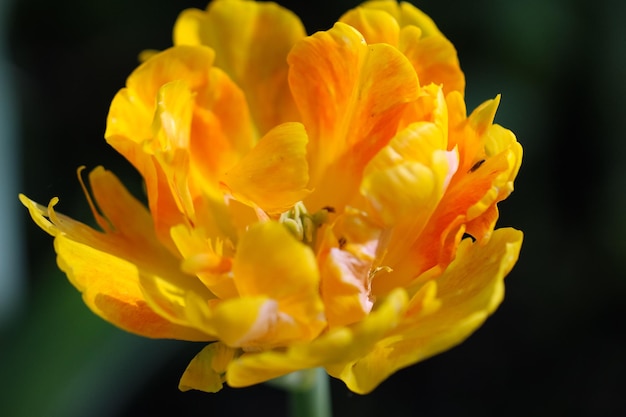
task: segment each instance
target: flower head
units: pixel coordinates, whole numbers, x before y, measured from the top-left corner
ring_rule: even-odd
[[[55,212],[56,198],[46,207],[20,196],[37,224],[53,236],[59,265],[95,313],[126,330],[143,336],[208,342],[182,375],[180,388],[217,392],[225,382],[238,388],[306,368],[323,367],[357,393],[368,393],[392,373],[463,342],[497,307],[503,298],[503,279],[516,262],[523,234],[511,228],[495,229],[498,202],[510,195],[523,153],[512,132],[493,122],[500,97],[487,101],[467,116],[463,93],[465,82],[453,47],[429,18],[411,4],[372,0],[345,14],[330,30],[307,36],[297,16],[275,4],[240,0],[215,0],[205,9],[182,12],[174,28],[174,47],[147,54],[111,103],[105,139],[135,166],[145,180],[148,209],[130,194],[113,174],[100,167],[90,171],[87,197],[101,231]]]

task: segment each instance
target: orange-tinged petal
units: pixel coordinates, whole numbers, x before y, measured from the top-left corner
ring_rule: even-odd
[[[417,277],[425,271],[434,268],[440,272],[453,259],[455,251],[463,233],[468,232],[475,238],[481,241],[490,237],[497,219],[497,203],[507,197],[513,191],[513,183],[521,162],[521,147],[511,132],[497,125],[492,125],[499,99],[489,100],[477,108],[468,119],[465,115],[465,107],[461,94],[455,91],[446,97],[450,124],[448,148],[458,149],[459,165],[438,205],[421,235],[416,240],[409,252],[420,256],[407,256],[389,265],[400,275],[408,277]],[[379,281],[373,283],[374,291],[384,291],[394,287],[395,283],[392,279],[387,282]]]
[[[244,91],[253,113],[253,118],[258,128],[259,134],[263,135],[273,127],[287,121],[297,121],[298,117],[287,83],[287,66],[285,60],[288,53],[294,43],[306,35],[303,25],[295,14],[274,3],[268,2],[240,1],[214,1],[209,4],[206,12],[195,9],[186,10],[179,17],[174,28],[174,44],[179,45],[207,45],[216,51],[216,66],[224,70]]]
[[[391,270],[376,277],[373,282],[373,295],[384,294],[396,287],[408,285],[415,276],[403,269],[396,271],[396,265],[404,263],[414,243],[428,226],[432,216],[446,192],[451,179],[457,169],[458,161],[456,151],[445,151],[446,143],[443,129],[433,122],[419,122],[411,125],[401,132],[367,165],[365,177],[361,185],[361,192],[369,203],[371,217],[385,227],[385,257],[380,262]],[[408,256],[415,263],[419,257]]]
[[[204,347],[194,358],[187,367],[179,382],[179,390],[186,391],[193,389],[211,393],[218,392],[223,387],[223,383],[225,379],[224,375],[228,365],[235,356],[236,351],[219,342],[215,342]]]
[[[169,247],[173,246],[169,234],[169,227],[189,220],[210,230],[218,230],[224,226],[215,225],[217,218],[223,219],[219,212],[223,210],[218,178],[252,147],[254,136],[244,95],[224,72],[212,66],[214,54],[211,49],[201,46],[179,46],[164,51],[153,56],[135,70],[128,79],[127,86],[117,94],[110,108],[106,134],[107,141],[128,158],[144,177],[151,211],[161,240]]]
[[[445,94],[453,91],[457,91],[463,94],[465,87],[465,78],[459,63],[456,50],[450,41],[441,35],[436,35],[425,37],[423,32],[414,26],[406,26],[401,31],[398,47],[409,60],[417,72],[421,85],[427,85],[431,83],[442,86]]]
[[[145,147],[143,151],[172,149],[172,145],[179,149],[192,148],[191,157],[210,159],[209,167],[214,170],[233,162],[232,152],[238,154],[246,152],[252,147],[253,139],[247,106],[243,95],[236,85],[220,70],[213,67],[214,52],[210,48],[199,46],[178,46],[159,53],[138,67],[127,80],[127,87],[119,92],[114,99],[110,108],[105,136],[114,145],[124,141],[130,141],[141,145],[155,141],[155,145]],[[129,153],[124,155],[140,169],[139,158],[145,157],[142,152]],[[165,127],[165,137],[158,138],[160,127]],[[193,104],[193,119],[189,120],[189,104]],[[167,132],[175,136],[167,138]],[[155,127],[157,136],[153,138]],[[209,146],[212,152],[206,151]],[[171,83],[172,87],[164,87]]]
[[[500,101],[499,95],[494,99],[485,101],[475,109],[468,118],[465,113],[465,105],[461,96],[456,92],[446,97],[450,114],[450,124],[449,147],[455,147],[459,150],[460,159],[459,176],[470,171],[477,161],[484,157],[485,137],[485,133],[492,124]]]
[[[292,207],[295,203],[305,198],[311,191],[307,189],[309,181],[308,168],[306,157],[306,147],[308,139],[303,126],[299,123],[292,122],[280,125],[269,131],[259,142],[253,150],[246,155],[230,170],[224,174],[223,183],[230,194],[239,201],[254,207],[258,207],[271,214],[277,214],[285,211]]]
[[[356,393],[368,393],[392,373],[462,342],[496,309],[503,297],[503,279],[517,260],[523,234],[513,229],[495,229],[499,203],[512,192],[523,152],[513,133],[493,123],[500,97],[487,101],[467,116],[463,94],[465,83],[455,49],[428,16],[407,2],[391,0],[368,1],[343,15],[332,29],[307,37],[297,16],[274,3],[245,0],[213,0],[205,11],[190,9],[180,15],[174,27],[174,46],[161,52],[144,51],[139,65],[113,100],[107,120],[106,140],[135,166],[145,180],[149,212],[110,173],[99,167],[90,174],[91,193],[80,180],[100,232],[54,211],[55,197],[46,208],[20,196],[36,223],[53,237],[59,265],[93,312],[121,327],[139,335],[212,342],[196,355],[181,378],[180,389],[218,392],[225,382],[237,387],[255,384],[293,371],[322,367]]]
[[[154,311],[150,304],[146,302],[139,280],[141,275],[151,273],[137,267],[130,261],[114,255],[104,250],[87,245],[61,234],[55,238],[55,250],[58,256],[57,261],[60,269],[66,273],[71,283],[81,291],[85,304],[95,313],[104,319],[127,331],[146,337],[159,338],[169,338],[196,341],[212,340],[210,336],[186,325],[172,322]]]
[[[55,237],[55,247],[58,256],[57,262],[74,286],[83,294],[83,298],[90,309],[103,318],[128,331],[149,337],[170,338],[189,340],[210,340],[207,335],[180,323],[174,323],[155,312],[146,300],[140,280],[143,275],[167,275],[178,274],[178,261],[160,245],[153,230],[150,216],[140,202],[133,198],[111,173],[98,167],[89,175],[92,191],[101,213],[94,214],[107,224],[106,233],[99,232],[79,222],[55,212],[52,206],[56,199],[47,209],[21,196],[22,201],[38,224]]]
[[[342,16],[339,21],[347,24],[353,27],[361,33],[368,44],[379,43],[386,43],[394,46],[398,45],[400,30],[399,24],[395,18],[387,12],[382,10],[371,9],[363,7],[358,7],[349,11]]]
[[[214,51],[209,48],[200,46],[183,46],[170,48],[155,55],[135,69],[126,82],[126,87],[133,98],[143,105],[153,107],[159,90],[163,85],[176,80],[185,80],[192,91],[202,90],[207,83],[207,79],[215,57]],[[112,120],[110,115],[106,130],[115,135],[119,128],[118,122],[127,122],[127,119],[117,120]]]
[[[327,205],[339,208],[354,195],[364,164],[393,137],[406,104],[417,97],[418,89],[417,76],[405,57],[394,48],[385,44],[367,45],[359,32],[344,23],[337,23],[330,31],[317,33],[297,43],[289,54],[288,61],[290,65],[289,82],[309,137],[308,156],[312,188],[324,190],[323,194],[313,193],[306,204],[313,211]]]
[[[319,293],[319,273],[314,254],[309,247],[296,240],[282,224],[274,222],[253,224],[239,242],[233,264],[235,285],[242,297],[264,296],[277,301],[279,310],[289,315],[300,327],[300,338],[308,340],[318,335],[326,324],[323,314],[323,306]]]
[[[522,233],[513,229],[500,229],[495,231],[492,238],[486,245],[472,244],[470,239],[465,239],[460,246],[456,258],[441,276],[436,279],[436,297],[432,283],[427,287],[427,291],[421,293],[416,306],[408,311],[401,325],[395,329],[370,352],[364,357],[346,366],[342,377],[350,389],[356,392],[367,393],[395,371],[425,359],[459,344],[475,331],[498,306],[504,296],[504,287],[503,280],[517,260],[522,240]]]
[[[204,91],[198,93],[196,97],[197,104],[194,114],[190,153],[193,170],[200,174],[206,183],[202,186],[212,191],[211,187],[217,190],[220,176],[229,169],[246,153],[252,149],[257,139],[250,117],[248,105],[240,88],[220,68],[212,68],[209,73],[208,85]]]
[[[392,1],[368,1],[343,15],[340,20],[354,27],[362,33],[368,43],[381,42],[388,43],[398,48],[409,60],[417,72],[421,85],[425,86],[431,83],[442,86],[446,94],[451,91],[458,91],[463,93],[465,86],[464,76],[460,68],[456,50],[452,44],[439,30],[431,18],[409,3]]]

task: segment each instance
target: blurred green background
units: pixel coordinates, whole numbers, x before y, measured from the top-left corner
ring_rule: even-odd
[[[467,80],[468,109],[501,92],[502,100],[496,121],[514,131],[526,151],[514,194],[501,205],[500,226],[515,226],[526,233],[520,261],[507,279],[507,298],[494,316],[462,346],[395,374],[368,397],[351,394],[339,381],[332,381],[335,416],[626,416],[626,347],[623,321],[626,317],[626,57],[626,1],[532,0],[445,0],[414,2],[428,13],[456,46]],[[102,140],[109,102],[137,64],[137,53],[146,48],[164,49],[171,44],[171,28],[179,12],[188,7],[205,8],[206,1],[149,0],[93,2],[78,0],[2,0],[0,8],[0,166],[2,239],[0,243],[0,415],[10,417],[91,417],[249,415],[253,413],[281,416],[286,411],[284,394],[266,386],[226,390],[216,395],[177,391],[178,378],[200,345],[142,339],[123,332],[93,316],[55,265],[51,239],[33,224],[15,196],[20,190],[41,203],[60,195],[60,210],[82,219],[90,217],[75,174],[76,167],[105,165],[138,190],[141,182],[131,167]],[[343,12],[360,1],[280,1],[299,15],[310,32],[330,27]]]

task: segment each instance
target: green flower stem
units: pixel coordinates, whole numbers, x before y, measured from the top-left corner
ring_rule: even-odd
[[[331,417],[332,413],[329,377],[323,368],[317,368],[309,371],[313,374],[313,381],[308,389],[298,390],[291,390],[289,394],[290,417]]]
[[[332,408],[330,390],[330,379],[324,368],[318,368],[307,370],[299,371],[268,382],[272,385],[286,390],[289,396],[289,415],[292,417],[332,417]]]

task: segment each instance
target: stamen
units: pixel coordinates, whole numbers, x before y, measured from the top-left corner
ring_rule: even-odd
[[[77,170],[77,175],[79,182],[94,218],[99,226],[103,229],[104,232],[111,232],[115,229],[108,219],[99,213],[86,185],[83,180],[82,175],[83,170],[87,168],[84,166],[80,166]]]
[[[314,242],[316,237],[317,229],[327,222],[329,213],[335,212],[331,207],[325,207],[313,214],[309,214],[306,208],[302,202],[298,202],[288,211],[281,214],[279,221],[284,224],[291,233],[299,240],[314,247]]]

